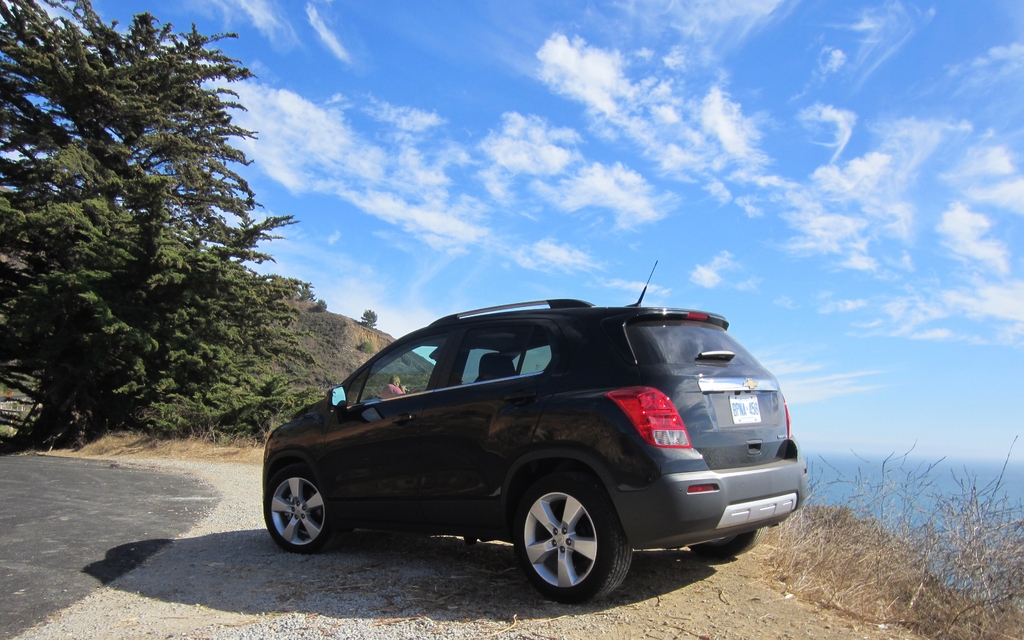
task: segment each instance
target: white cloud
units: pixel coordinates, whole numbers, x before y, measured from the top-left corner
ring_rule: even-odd
[[[597,264],[591,256],[584,252],[565,244],[559,243],[553,239],[546,238],[525,247],[520,248],[512,252],[512,256],[520,266],[541,271],[559,270],[564,272],[585,271],[597,268]]]
[[[690,276],[690,281],[704,288],[714,288],[723,282],[722,271],[733,271],[741,268],[739,264],[734,261],[731,253],[727,251],[722,251],[713,258],[712,261],[704,265],[696,265]]]
[[[1011,151],[1004,146],[977,146],[968,149],[964,159],[952,171],[942,174],[943,178],[960,187],[966,197],[976,202],[991,204],[1018,213],[1024,213],[1024,177],[1017,172]]]
[[[407,132],[420,133],[447,122],[435,113],[405,106],[395,106],[383,101],[374,101],[372,107],[367,111],[377,120],[395,125],[399,129]]]
[[[972,288],[947,291],[943,292],[942,299],[949,307],[966,316],[979,319],[993,319],[1011,322],[1015,334],[1024,334],[1024,280],[1014,280],[1000,283],[977,282]]]
[[[645,2],[633,0],[618,4],[626,14],[647,31],[657,33],[669,30],[702,47],[701,58],[708,59],[714,56],[715,52],[731,48],[743,40],[750,33],[762,27],[783,12],[784,0],[685,0],[670,2]]]
[[[306,5],[306,11],[309,22],[316,32],[326,47],[341,61],[347,63],[351,63],[351,59],[350,55],[338,38],[330,29],[319,14],[316,8],[311,2]]]
[[[395,193],[373,190],[357,191],[340,188],[335,193],[354,204],[364,211],[395,225],[426,242],[432,248],[454,254],[464,253],[471,245],[480,244],[488,240],[489,230],[477,222],[481,215],[481,204],[465,196],[452,203],[442,200],[430,200],[419,203],[411,203]]]
[[[704,189],[707,191],[721,203],[726,204],[732,200],[732,195],[726,186],[721,182],[716,180],[704,185]]]
[[[639,295],[647,286],[647,293],[645,296],[645,300],[649,301],[648,296],[665,296],[671,293],[672,289],[654,284],[648,284],[642,281],[632,281],[621,279],[600,279],[599,284],[604,287],[633,293]]]
[[[975,186],[965,190],[965,194],[972,200],[994,204],[1009,210],[1024,214],[1024,177],[1017,177],[1013,179],[992,184]]]
[[[467,196],[451,199],[446,188],[450,181],[444,170],[445,163],[461,160],[457,153],[441,152],[431,160],[405,136],[399,138],[398,147],[390,149],[367,142],[351,128],[339,107],[317,105],[290,91],[274,89],[250,80],[233,87],[249,110],[236,116],[240,125],[258,131],[258,139],[242,141],[240,145],[264,172],[294,192],[311,191],[334,194],[362,210],[415,236],[433,248],[451,253],[464,252],[470,245],[491,243],[490,231],[483,223],[484,205]],[[422,118],[403,108],[392,108],[389,113],[405,114],[415,121]]]
[[[911,295],[892,299],[882,306],[883,311],[890,316],[893,327],[889,335],[905,336],[915,333],[920,326],[938,319],[950,316],[945,304],[940,301],[929,300],[919,295]]]
[[[955,170],[942,176],[948,178],[966,178],[994,176],[998,177],[1010,175],[1016,172],[1011,152],[1004,146],[978,146],[968,149],[964,159]]]
[[[1006,81],[1017,82],[1024,73],[1024,43],[1017,43],[1007,45],[991,47],[984,55],[977,57],[969,63],[955,65],[949,68],[950,76],[960,76],[964,78],[965,89],[981,87]]]
[[[859,73],[861,83],[882,64],[896,53],[915,33],[919,22],[927,22],[934,14],[934,8],[923,14],[913,16],[899,1],[889,1],[884,6],[865,8],[861,14],[859,21],[849,26],[850,30],[860,34],[860,45],[851,65]]]
[[[236,114],[235,118],[241,126],[257,132],[258,139],[242,141],[238,144],[256,161],[262,170],[292,191],[310,190],[326,175],[343,176],[362,181],[376,182],[384,178],[388,158],[383,149],[365,141],[351,128],[340,109],[319,106],[290,91],[276,89],[251,81],[232,85],[247,110]]]
[[[216,5],[222,10],[226,17],[231,18],[236,11],[244,14],[253,25],[265,36],[276,42],[285,43],[291,43],[296,39],[294,31],[290,23],[279,12],[277,4],[274,0],[211,0]]]
[[[847,300],[830,300],[819,308],[819,313],[828,314],[836,312],[845,313],[866,307],[868,303],[865,299],[849,299]]]
[[[742,208],[749,218],[759,217],[763,215],[762,209],[755,204],[755,200],[750,196],[743,196],[735,199],[736,204]]]
[[[336,230],[328,238],[328,245],[334,245],[341,237],[340,231]]]
[[[687,60],[685,49],[679,45],[672,47],[667,55],[663,56],[662,61],[666,67],[674,71],[681,71],[685,69]]]
[[[560,181],[556,187],[535,182],[535,187],[545,196],[560,207],[568,211],[575,211],[588,207],[597,207],[609,209],[615,213],[617,227],[628,229],[660,219],[665,216],[659,209],[666,201],[666,196],[656,196],[652,194],[653,188],[640,174],[618,163],[608,168],[599,162],[580,168],[576,174]]]
[[[800,307],[789,297],[784,295],[780,296],[773,301],[773,304],[780,306],[787,309],[796,309]]]
[[[743,117],[740,106],[731,100],[717,85],[711,89],[702,102],[701,115],[701,122],[706,132],[715,136],[727,154],[739,159],[753,162],[758,165],[764,158],[755,147],[760,135],[751,120]]]
[[[580,37],[574,38],[572,42],[563,34],[555,34],[547,40],[536,54],[541,63],[540,78],[558,92],[584,102],[591,109],[607,116],[615,115],[619,110],[619,99],[635,97],[637,90],[623,75],[624,64],[620,54],[616,51],[609,52],[598,48],[588,46]]]
[[[880,127],[881,141],[877,148],[842,165],[824,165],[814,170],[809,184],[788,187],[783,197],[791,209],[782,216],[801,233],[786,244],[790,251],[801,254],[837,254],[845,256],[842,265],[853,269],[873,271],[878,268],[878,261],[869,255],[869,244],[886,236],[909,243],[916,209],[906,195],[923,162],[933,153],[947,131],[963,127],[942,122],[904,119]]]
[[[819,73],[823,76],[837,72],[843,68],[847,62],[847,56],[842,50],[826,46],[824,47],[819,55]]]
[[[871,378],[878,375],[880,371],[862,371],[814,377],[794,377],[790,375],[780,374],[776,371],[784,395],[789,405],[805,404],[824,400],[839,396],[868,392],[879,388],[883,385],[871,383]]]
[[[838,109],[830,105],[824,105],[817,103],[799,112],[798,117],[806,125],[812,125],[821,123],[834,125],[835,129],[835,140],[830,143],[816,143],[836,149],[830,161],[834,163],[847,144],[852,134],[853,127],[857,119],[857,115],[850,111]]]
[[[952,331],[944,328],[937,328],[914,333],[910,334],[908,337],[914,340],[949,340],[954,339],[958,336]]]
[[[571,128],[551,128],[545,119],[535,116],[525,116],[512,112],[503,114],[503,126],[500,132],[491,132],[481,143],[481,148],[493,164],[481,173],[490,193],[501,200],[506,196],[510,177],[519,174],[547,176],[560,174],[572,163],[582,158],[577,151],[564,145],[574,145],[580,138]]]
[[[540,62],[539,77],[556,93],[581,102],[592,119],[597,134],[611,138],[623,135],[639,146],[645,155],[659,164],[663,171],[670,174],[720,172],[731,166],[750,172],[766,162],[766,158],[756,145],[761,137],[754,120],[743,115],[741,105],[731,99],[719,84],[712,85],[702,99],[696,100],[680,94],[672,77],[661,79],[655,76],[632,80],[626,74],[626,62],[619,52],[591,46],[578,37],[571,40],[562,34],[553,34],[536,53]],[[675,64],[670,53],[669,62]]]
[[[960,258],[979,262],[997,273],[1006,275],[1009,271],[1009,251],[1004,243],[996,240],[982,238],[992,225],[984,215],[972,212],[962,203],[956,202],[944,213],[936,230],[943,238],[940,242]]]

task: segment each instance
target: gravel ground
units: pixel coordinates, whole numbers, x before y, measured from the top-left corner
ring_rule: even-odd
[[[731,563],[710,563],[685,550],[636,552],[625,584],[608,599],[580,607],[547,602],[529,586],[517,567],[511,546],[497,542],[465,546],[460,539],[362,531],[341,535],[316,557],[280,552],[264,529],[260,503],[260,467],[246,464],[123,459],[120,463],[196,475],[221,493],[221,501],[202,522],[137,568],[18,637],[22,639],[111,638],[183,638],[238,639],[261,638],[531,638],[700,638],[705,640],[733,638],[910,638],[909,634],[860,623],[814,609],[762,580],[760,568],[764,555],[757,550]]]

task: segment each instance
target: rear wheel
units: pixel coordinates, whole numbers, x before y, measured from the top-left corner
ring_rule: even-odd
[[[271,536],[280,547],[287,551],[297,553],[316,553],[330,538],[330,528],[327,520],[326,507],[311,470],[305,464],[295,464],[284,468],[273,476],[267,486],[264,496],[264,512],[266,525]]]
[[[608,594],[620,584],[628,571],[631,559],[631,549],[615,510],[600,483],[594,477],[580,473],[561,473],[544,477],[529,488],[520,503],[514,527],[514,543],[517,556],[529,581],[546,597],[562,603],[577,603]]]
[[[755,547],[764,537],[767,528],[762,527],[754,531],[734,535],[691,546],[691,551],[708,558],[721,559],[727,559],[743,554]]]

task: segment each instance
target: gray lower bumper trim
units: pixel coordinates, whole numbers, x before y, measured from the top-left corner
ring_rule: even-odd
[[[736,525],[748,523],[783,515],[793,511],[797,502],[797,493],[791,493],[782,496],[731,505],[727,507],[717,527],[719,529]]]

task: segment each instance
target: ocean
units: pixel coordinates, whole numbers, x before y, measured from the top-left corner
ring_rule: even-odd
[[[1005,466],[1003,462],[947,458],[938,462],[938,458],[910,457],[892,457],[887,462],[878,456],[858,456],[851,454],[828,453],[812,454],[807,456],[812,493],[811,500],[828,504],[844,504],[866,487],[875,487],[874,493],[882,484],[900,493],[907,492],[928,497],[936,495],[958,495],[963,493],[963,486],[972,485],[980,490],[986,489],[996,497],[1005,497],[1010,504],[1024,504],[1024,463],[1012,461]]]

